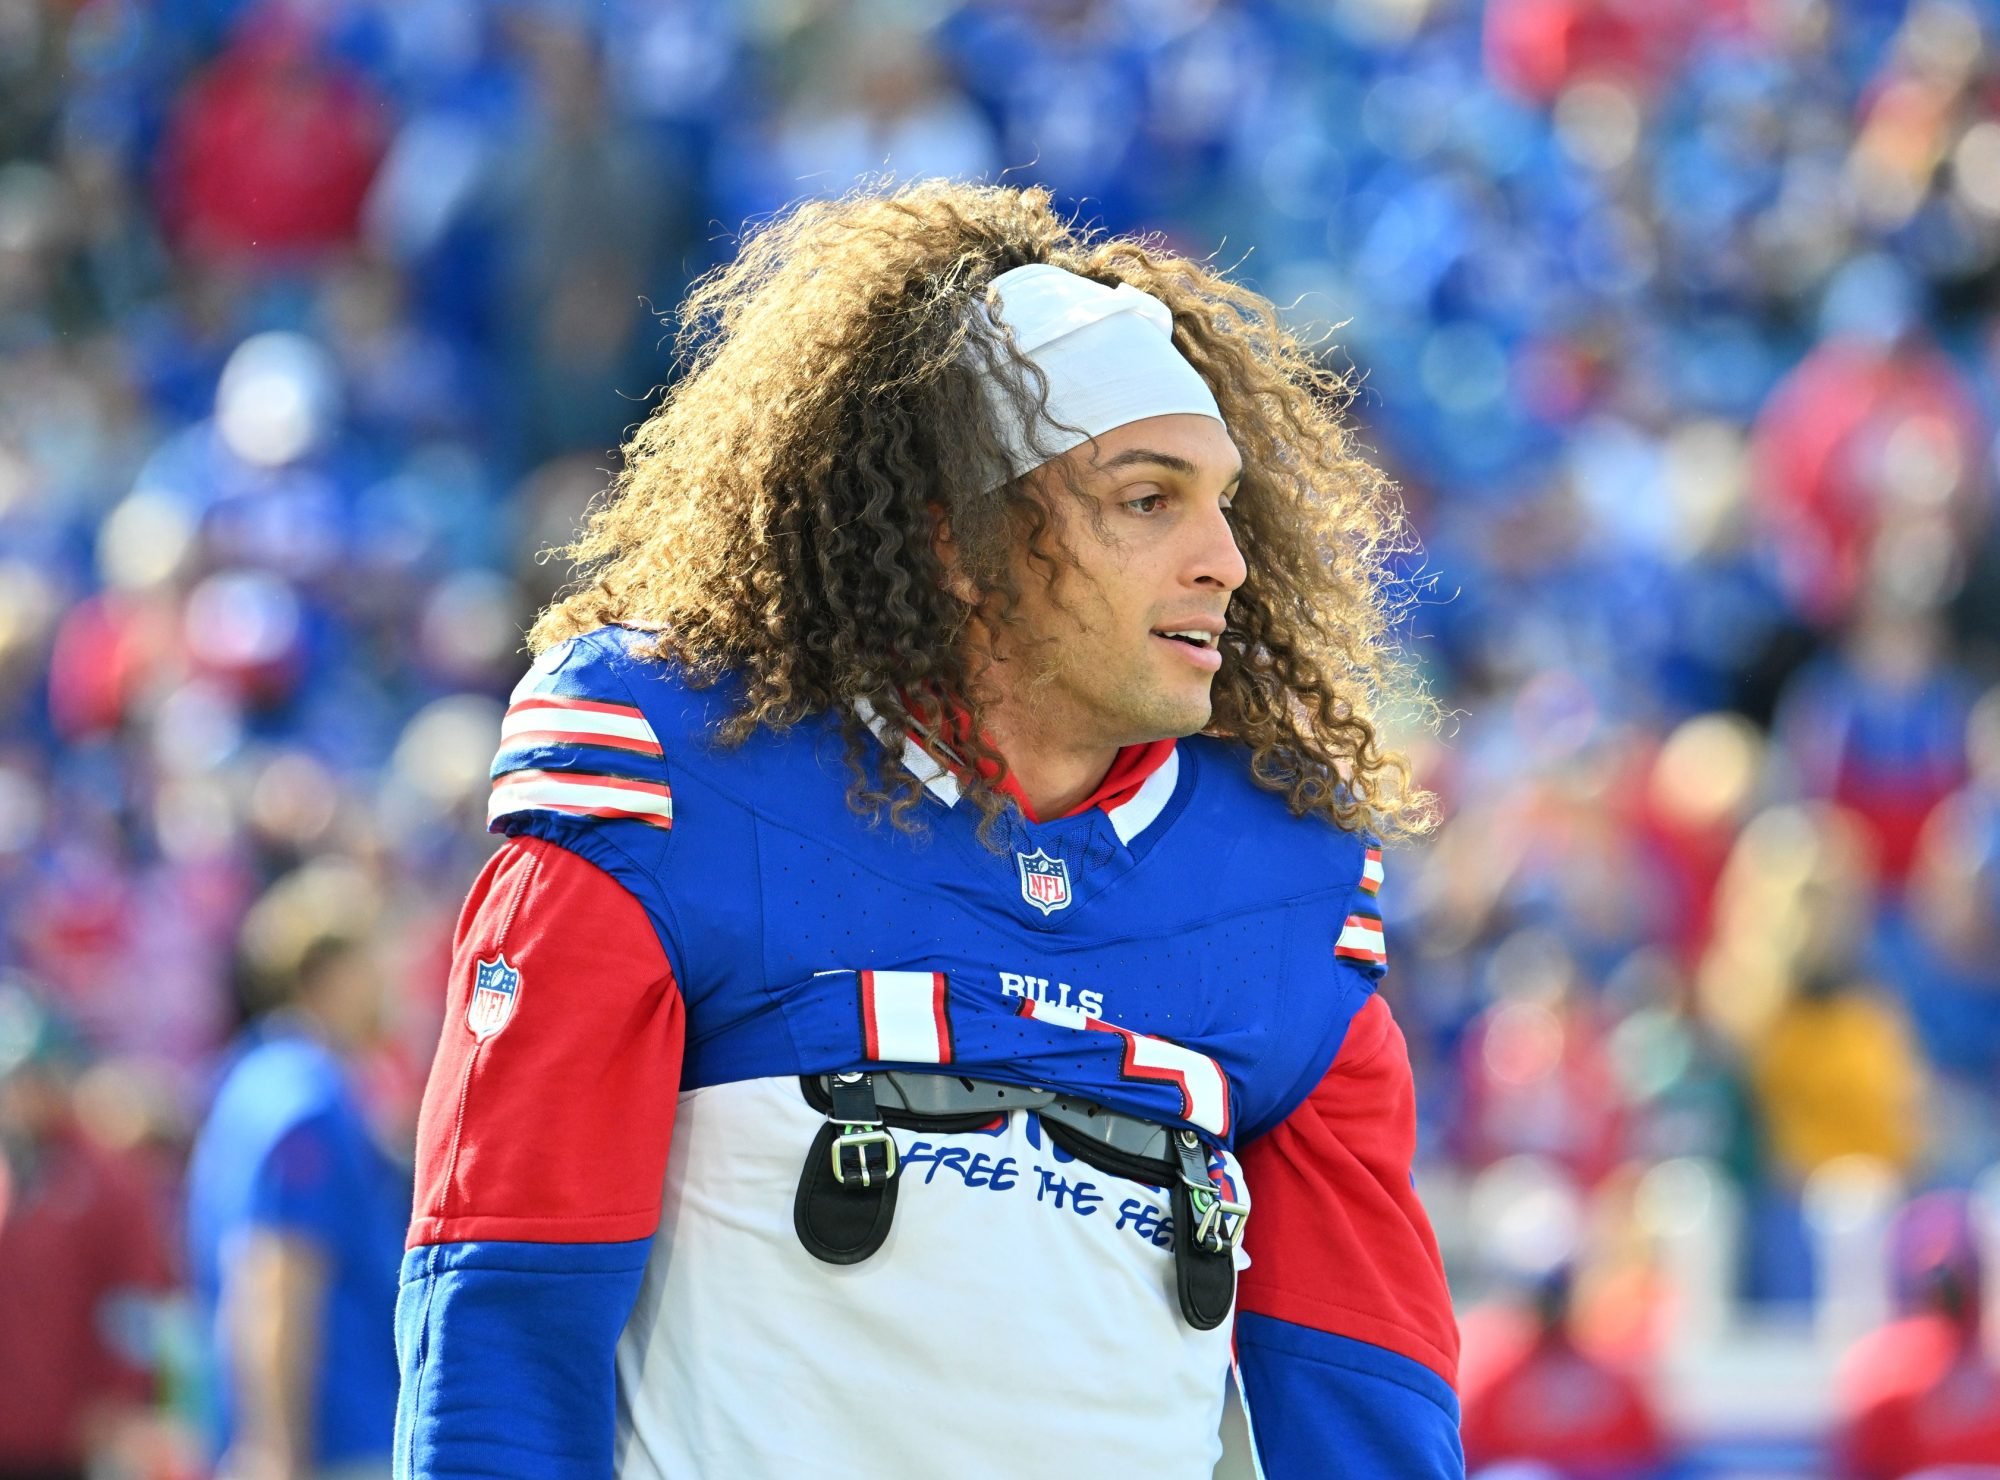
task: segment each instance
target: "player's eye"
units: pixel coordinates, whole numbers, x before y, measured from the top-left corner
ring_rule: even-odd
[[[1125,501],[1125,507],[1137,514],[1153,514],[1163,509],[1167,501],[1167,495],[1161,492],[1152,492]]]

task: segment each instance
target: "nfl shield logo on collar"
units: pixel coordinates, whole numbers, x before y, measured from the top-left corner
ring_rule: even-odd
[[[483,1041],[499,1033],[511,1020],[521,987],[521,975],[501,954],[490,960],[477,960],[474,988],[467,1007],[466,1022],[475,1039]]]
[[[1017,853],[1022,897],[1045,916],[1070,905],[1072,897],[1068,872],[1064,860],[1050,856],[1039,847],[1033,854]]]

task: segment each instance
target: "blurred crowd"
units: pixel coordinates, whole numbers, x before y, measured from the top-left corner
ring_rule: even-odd
[[[75,1304],[96,1348],[46,1393],[0,1378],[0,1468],[58,1473],[88,1446],[102,1475],[202,1474],[199,1309],[151,1297],[188,1283],[183,1178],[232,1040],[315,931],[368,941],[383,1010],[343,1052],[381,1144],[405,1149],[437,1025],[453,915],[480,862],[486,770],[528,617],[565,576],[551,561],[672,366],[670,307],[760,214],[885,173],[1044,182],[1088,218],[1230,264],[1354,377],[1359,434],[1403,486],[1423,548],[1406,562],[1409,649],[1450,718],[1406,738],[1447,807],[1439,836],[1389,858],[1390,994],[1416,1054],[1425,1139],[1419,1170],[1468,1311],[1468,1385],[1501,1392],[1536,1321],[1640,1378],[1749,1322],[1801,1313],[1838,1349],[1896,1309],[1896,1209],[1916,1193],[1962,1194],[1970,1241],[2000,1198],[2000,442],[2000,14],[1955,0],[281,0],[0,0],[0,1081],[0,1311],[26,1286]],[[46,1339],[0,1317],[0,1369]],[[1822,1444],[1833,1398],[1804,1405]]]

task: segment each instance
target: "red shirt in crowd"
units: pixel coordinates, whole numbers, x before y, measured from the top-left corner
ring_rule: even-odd
[[[1635,1376],[1586,1351],[1558,1329],[1517,1341],[1485,1362],[1468,1362],[1461,1372],[1462,1439],[1469,1470],[1506,1461],[1537,1461],[1570,1476],[1638,1477],[1663,1464],[1669,1455],[1660,1422],[1644,1386]]]
[[[150,1191],[135,1167],[76,1135],[63,1135],[43,1145],[38,1165],[15,1181],[0,1163],[0,1354],[0,1470],[80,1467],[86,1456],[85,1429],[92,1407],[106,1401],[144,1402],[150,1395],[150,1374],[113,1348],[117,1296],[163,1291],[171,1280]]]
[[[384,144],[383,107],[358,81],[331,70],[313,55],[313,41],[301,26],[276,14],[259,17],[189,90],[172,119],[161,178],[161,213],[181,243],[202,256],[285,258],[310,254],[351,241]]]

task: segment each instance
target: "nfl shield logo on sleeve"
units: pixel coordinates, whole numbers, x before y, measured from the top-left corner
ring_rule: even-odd
[[[490,960],[477,960],[474,987],[467,1008],[467,1024],[476,1039],[483,1041],[499,1033],[511,1020],[521,987],[520,973],[501,954]]]
[[[1034,854],[1017,853],[1022,897],[1046,916],[1069,905],[1072,897],[1068,872],[1064,860],[1050,856],[1039,847]]]

